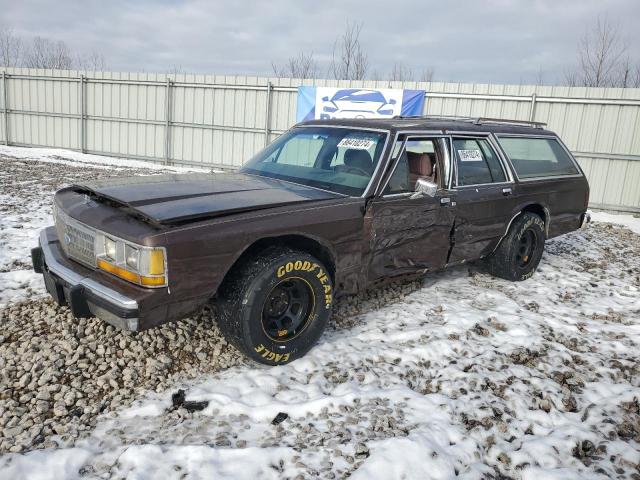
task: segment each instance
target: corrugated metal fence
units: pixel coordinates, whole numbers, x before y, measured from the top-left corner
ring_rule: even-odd
[[[0,142],[12,145],[58,147],[93,153],[177,164],[235,168],[295,122],[297,86],[301,84],[324,86],[422,89],[426,91],[425,114],[492,117],[545,122],[560,135],[574,153],[590,179],[592,207],[640,212],[640,89],[602,89],[575,87],[369,81],[360,82],[201,75],[172,75],[137,73],[113,73],[20,69],[7,69],[2,74]]]

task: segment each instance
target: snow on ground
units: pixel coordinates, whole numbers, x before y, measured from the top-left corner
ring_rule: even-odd
[[[635,216],[627,214],[620,214],[604,212],[591,212],[592,221],[606,223],[610,223],[623,226],[637,234],[640,235],[640,214]]]
[[[138,160],[86,154],[75,151],[69,150],[49,148],[26,148],[0,145],[0,156],[36,162],[48,163],[71,166],[75,168],[83,166],[96,170],[116,170],[133,169],[163,171],[169,171],[178,173],[204,171],[210,171],[210,168],[205,168],[174,166],[167,166],[149,161]]]
[[[490,277],[477,266],[466,266],[427,276],[421,285],[379,290],[338,302],[335,324],[306,358],[277,369],[246,363],[175,385],[171,390],[146,394],[130,407],[102,415],[94,431],[71,444],[59,441],[60,447],[0,456],[0,478],[300,478],[508,478],[537,479],[638,478],[640,469],[640,235],[606,223],[596,223],[589,228],[549,241],[538,272],[526,282],[512,283]],[[63,183],[73,176],[96,173],[82,168],[42,174],[42,164],[29,159],[27,149],[19,163],[4,157],[0,173],[26,169],[33,174],[34,184],[20,184],[0,204],[14,218],[13,223],[0,223],[0,266],[10,273],[26,270],[29,235],[21,235],[16,226],[35,232],[47,217],[31,214],[46,210],[55,182]],[[185,388],[188,400],[208,400],[205,410],[192,413],[171,406],[171,394],[178,388]],[[12,292],[11,301],[34,294],[24,284]],[[629,224],[633,218],[612,219],[596,214],[594,220]],[[270,421],[281,411],[289,417],[275,427]],[[50,178],[40,190],[39,177]]]

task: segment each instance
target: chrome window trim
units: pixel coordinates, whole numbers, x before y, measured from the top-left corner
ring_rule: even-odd
[[[409,197],[415,194],[415,192],[399,192],[401,193],[396,193],[385,195],[380,196],[379,198],[382,199],[392,199],[390,200],[396,199],[400,199],[405,197]]]
[[[488,137],[488,141],[492,144],[494,150],[498,155],[500,159],[508,179],[506,183],[514,184],[515,182],[513,171],[513,166],[510,161],[502,150],[499,144],[495,138],[493,134]]]
[[[489,186],[512,185],[513,183],[514,182],[510,182],[506,181],[508,182],[496,182],[492,183],[474,184],[468,185],[456,186],[452,189],[457,190],[463,190],[469,188],[487,187]]]
[[[534,177],[518,179],[520,183],[525,183],[535,181],[550,180],[554,180],[566,178],[581,178],[584,176],[581,174],[569,174],[565,175],[560,175],[548,176]]]
[[[391,157],[391,153],[393,153],[393,148],[396,143],[401,135],[410,134],[417,132],[426,132],[427,135],[433,134],[442,135],[442,130],[429,130],[423,131],[412,129],[400,129],[395,132],[393,143],[390,147],[390,151],[388,157],[388,162],[394,162],[393,167],[393,171],[395,171],[395,166],[404,146],[404,140],[400,151],[398,157],[394,158]],[[383,171],[378,180],[376,187],[372,193],[372,195],[382,196],[382,193],[386,187],[386,182],[384,188],[380,188],[385,176]],[[391,171],[391,176],[393,173]]]
[[[491,135],[491,132],[479,131],[481,132],[467,131],[453,131],[446,130],[446,134],[452,136],[460,136],[481,137],[486,137]]]
[[[513,170],[515,176],[520,183],[552,179],[572,178],[585,177],[584,173],[577,161],[571,152],[557,135],[553,134],[546,135],[534,134],[495,133],[496,140],[504,154],[506,158],[508,158]],[[546,176],[531,177],[521,178],[513,165],[509,156],[500,143],[500,137],[522,138],[545,139],[556,140],[566,153],[579,173],[575,174],[569,174]]]
[[[386,155],[389,142],[389,138],[392,132],[388,129],[365,127],[360,127],[341,125],[305,124],[303,125],[296,125],[289,129],[286,133],[296,128],[336,128],[349,129],[359,131],[370,131],[382,133],[385,133],[385,140],[376,167],[373,172],[369,181],[363,192],[360,196],[355,196],[349,195],[349,197],[356,198],[365,198],[368,196],[374,179],[378,173]]]
[[[510,170],[511,166],[510,162],[506,163],[504,158],[499,150],[500,150],[491,140],[492,134],[488,132],[480,132],[477,134],[474,132],[467,132],[464,134],[457,134],[457,132],[452,132],[450,136],[450,147],[452,154],[454,150],[453,145],[454,137],[466,137],[486,140],[496,155],[505,175],[506,179],[505,181],[497,182],[491,182],[478,184],[462,185],[458,185],[458,164],[457,160],[453,161],[455,168],[455,175],[452,179],[450,189],[455,190],[469,188],[485,187],[490,186],[511,185],[515,184],[514,178]],[[455,185],[453,184],[453,180],[455,180]]]
[[[412,195],[416,192],[402,192],[384,195],[383,193],[390,181],[397,168],[399,160],[406,148],[406,144],[408,140],[414,137],[427,138],[446,139],[446,134],[442,133],[442,131],[425,131],[425,132],[413,130],[407,131],[398,131],[395,138],[394,145],[401,134],[405,134],[407,135],[402,142],[402,145],[396,158],[389,160],[393,161],[393,167],[387,176],[383,186],[378,190],[380,198],[387,198],[398,195]],[[439,191],[444,189],[439,187]]]

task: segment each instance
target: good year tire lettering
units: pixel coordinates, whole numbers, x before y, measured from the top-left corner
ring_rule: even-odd
[[[287,273],[294,271],[300,271],[313,272],[317,268],[319,268],[319,265],[308,261],[296,260],[297,261],[292,261],[280,266],[277,270],[277,277],[279,278],[283,277]],[[322,269],[319,270],[322,271]]]
[[[273,361],[277,363],[284,362],[288,362],[290,355],[289,353],[284,354],[280,354],[273,352],[268,349],[261,344],[253,349],[258,353],[261,353],[261,356],[266,359]]]
[[[329,277],[319,265],[306,260],[294,260],[278,267],[277,272],[277,277],[281,278],[286,274],[295,271],[315,272],[317,268],[316,276],[322,285],[324,290],[325,298],[325,308],[329,309],[332,302],[332,287],[329,283]]]

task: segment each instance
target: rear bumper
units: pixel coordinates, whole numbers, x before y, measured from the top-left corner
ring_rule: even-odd
[[[132,331],[140,330],[140,310],[138,300],[134,298],[98,282],[89,276],[90,270],[85,275],[81,268],[73,268],[63,259],[56,234],[54,228],[47,228],[40,233],[39,247],[32,249],[31,253],[34,270],[43,275],[47,290],[57,303],[69,306],[74,316],[80,318],[85,318],[95,316],[119,328]]]
[[[580,229],[581,228],[586,228],[587,226],[591,221],[591,216],[590,212],[586,211],[581,217]]]

